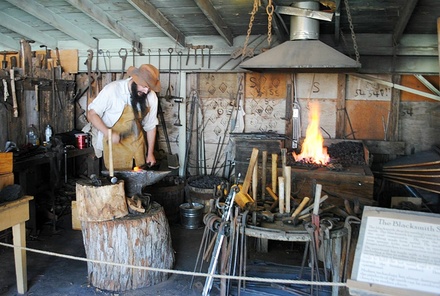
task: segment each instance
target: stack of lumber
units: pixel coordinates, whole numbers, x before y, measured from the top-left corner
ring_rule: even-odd
[[[434,146],[432,150],[417,153],[413,155],[402,157],[387,163],[383,167],[381,172],[378,172],[386,179],[397,183],[422,189],[431,192],[440,193],[440,149]]]

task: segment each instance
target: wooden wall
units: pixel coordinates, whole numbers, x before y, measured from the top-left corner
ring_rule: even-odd
[[[5,91],[3,83],[0,94],[0,150],[4,149],[6,141],[11,141],[16,143],[18,147],[25,145],[28,126],[32,124],[38,129],[41,144],[44,140],[44,129],[47,124],[51,125],[54,133],[61,133],[70,131],[75,128],[74,123],[74,112],[75,76],[71,74],[58,72],[56,78],[52,79],[52,74],[51,70],[38,69],[33,76],[26,76],[22,73],[20,68],[16,68],[15,74],[16,78],[15,85],[18,110],[18,117],[13,117],[11,80],[8,71],[0,70],[0,78],[5,81],[8,89],[9,96],[5,98]],[[37,92],[35,86],[39,86]]]

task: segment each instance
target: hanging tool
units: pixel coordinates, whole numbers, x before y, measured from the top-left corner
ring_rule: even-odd
[[[14,69],[10,69],[10,71],[11,87],[13,102],[13,117],[18,117],[18,108],[17,101],[15,84],[15,80]]]
[[[175,97],[174,102],[178,104],[177,119],[174,124],[174,126],[182,126],[180,118],[180,106],[183,100],[182,98],[176,98]]]
[[[299,140],[301,137],[301,111],[299,102],[298,98],[297,87],[296,78],[295,74],[293,74],[293,78],[294,100],[292,107],[292,122],[293,126],[292,135],[292,147],[293,149],[297,149]]]
[[[192,48],[192,44],[187,44],[187,50],[188,48],[187,55],[186,64],[187,66],[189,61],[190,55],[190,49]]]
[[[165,98],[166,100],[170,100],[172,98],[171,91],[171,68],[172,56],[173,48],[168,48],[169,55],[169,59],[168,80],[168,87],[166,91]]]
[[[40,48],[45,48],[45,52],[43,60],[43,65],[44,69],[48,69],[48,53],[47,46],[45,45],[40,45]]]
[[[6,79],[3,78],[2,80],[4,91],[4,101],[7,101],[7,99],[9,96],[8,87]]]
[[[119,53],[118,51],[119,56],[122,60],[122,65],[121,76],[121,80],[124,76],[126,60],[128,53],[126,48],[120,48]],[[124,54],[121,53],[123,52]]]
[[[99,39],[95,37],[92,38],[95,39],[97,42],[97,49],[96,60],[96,64],[95,71],[98,72],[99,70],[99,55],[100,51],[99,44]]]
[[[206,48],[208,48],[208,69],[210,69],[211,65],[211,49],[214,47],[211,45],[207,45]]]
[[[159,123],[162,127],[162,128],[168,151],[167,159],[168,161],[168,168],[173,169],[175,169],[179,168],[178,154],[172,154],[172,152],[170,142],[167,131],[165,119],[163,113],[162,106],[161,108],[160,98],[158,101],[158,111],[157,111],[159,119]]]
[[[88,56],[86,61],[85,63],[87,67],[88,78],[88,82],[89,98],[91,97],[93,93],[92,90],[91,83],[92,85],[92,66],[93,54],[93,50],[89,49],[86,51],[88,52]]]
[[[202,61],[201,65],[203,69],[204,66],[204,50],[206,47],[206,45],[202,45],[200,46],[201,52],[201,57]]]
[[[35,111],[39,112],[39,86],[37,83],[34,87],[35,95]]]
[[[161,50],[159,47],[158,52],[158,66],[159,72],[160,74],[161,62]]]
[[[108,68],[106,59],[104,53],[104,52],[101,48],[98,53],[98,54],[102,55],[105,66],[106,72],[108,72]]]
[[[57,60],[56,63],[57,66],[61,67],[60,55],[58,47],[55,48]]]
[[[108,59],[108,63],[109,71],[111,71],[111,55],[109,50],[107,50],[106,53],[106,55]]]
[[[198,44],[197,46],[193,46],[194,51],[195,51],[194,55],[195,59],[195,65],[197,65],[197,51],[200,47]]]

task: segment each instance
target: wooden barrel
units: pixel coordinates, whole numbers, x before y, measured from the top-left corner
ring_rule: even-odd
[[[82,220],[81,225],[86,254],[89,259],[121,264],[168,269],[172,269],[174,262],[174,252],[172,248],[170,231],[168,222],[164,213],[163,207],[153,201],[151,208],[146,214],[135,215],[128,214],[124,217],[108,221],[92,222]],[[168,279],[169,274],[165,273],[99,263],[88,262],[88,277],[91,285],[100,289],[114,291],[123,291],[152,286]]]

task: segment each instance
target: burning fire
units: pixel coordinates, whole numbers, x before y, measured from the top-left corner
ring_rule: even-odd
[[[136,171],[141,171],[142,169],[136,166],[133,168],[133,171],[138,172]]]
[[[306,131],[306,137],[302,145],[301,152],[298,156],[295,152],[291,152],[296,162],[297,161],[301,161],[310,162],[325,165],[330,161],[330,157],[327,152],[327,148],[323,146],[323,138],[320,129],[319,124],[320,120],[319,113],[319,104],[315,103],[310,105],[309,124]]]

